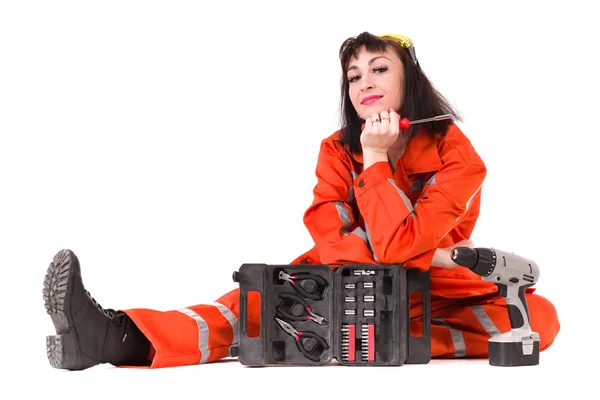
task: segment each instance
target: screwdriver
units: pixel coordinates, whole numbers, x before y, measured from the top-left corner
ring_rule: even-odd
[[[453,117],[449,114],[444,114],[442,115],[437,116],[430,118],[422,119],[418,120],[410,121],[406,118],[404,118],[400,119],[399,123],[400,129],[407,129],[412,125],[422,123],[442,120],[446,119],[450,119]]]
[[[444,114],[442,115],[436,116],[431,118],[421,119],[419,120],[409,121],[408,118],[404,118],[400,119],[399,124],[400,129],[407,129],[412,125],[422,123],[442,120],[446,119],[450,119],[453,117],[449,114]],[[364,128],[365,124],[362,124],[362,128],[364,131]]]

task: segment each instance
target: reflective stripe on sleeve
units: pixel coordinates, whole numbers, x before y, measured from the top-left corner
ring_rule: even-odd
[[[374,260],[378,263],[379,263],[379,260],[376,255],[373,248],[370,234],[368,226],[365,221],[366,234],[367,244],[373,255]]]
[[[388,178],[388,180],[393,186],[397,191],[404,203],[407,208],[410,212],[414,211],[413,207],[410,201],[404,192],[399,188],[398,187],[395,182],[392,178]]]
[[[341,234],[348,235],[348,230],[351,226],[352,224],[350,216],[348,211],[344,205],[341,201],[335,201],[334,203],[337,211],[338,213],[339,218],[343,224],[343,226],[341,230]]]

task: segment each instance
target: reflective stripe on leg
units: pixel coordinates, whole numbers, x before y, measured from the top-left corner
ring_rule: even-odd
[[[210,353],[208,345],[209,335],[209,330],[206,321],[195,312],[188,308],[176,310],[194,319],[198,326],[198,348],[201,353],[201,357],[199,363],[207,363]]]
[[[238,320],[232,311],[224,305],[216,301],[212,303],[222,314],[226,318],[230,325],[233,333],[233,339],[230,347],[239,345],[239,330],[238,332],[239,327]],[[230,354],[230,349],[227,353]]]
[[[463,335],[461,331],[457,329],[453,328],[442,319],[444,318],[432,318],[432,322],[440,326],[447,327],[450,331],[451,336],[454,348],[454,358],[460,358],[465,357],[466,353],[466,347]]]
[[[500,333],[499,329],[497,327],[492,320],[482,305],[476,305],[470,307],[473,313],[479,322],[486,331],[490,336],[490,337]]]

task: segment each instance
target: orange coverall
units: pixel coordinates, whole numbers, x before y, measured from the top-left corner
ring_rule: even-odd
[[[508,332],[510,325],[505,300],[497,295],[497,287],[464,267],[449,269],[429,266],[436,248],[444,248],[470,237],[480,210],[481,189],[486,173],[486,167],[467,138],[456,125],[452,125],[444,136],[427,134],[423,131],[410,141],[394,171],[387,162],[380,162],[363,171],[362,155],[349,155],[338,141],[339,130],[322,141],[316,171],[318,182],[314,189],[314,201],[305,213],[304,221],[315,243],[314,247],[294,260],[289,264],[326,264],[335,269],[344,263],[401,264],[406,268],[430,269],[431,285],[431,358],[488,357],[488,337],[497,332]],[[239,289],[234,289],[211,304],[195,305],[177,310],[161,311],[146,309],[124,309],[151,342],[151,368],[187,365],[210,362],[227,357],[230,347],[238,343]],[[551,345],[560,328],[555,308],[551,302],[529,289],[526,295],[530,313],[532,330],[540,334],[540,349],[544,350]],[[248,330],[251,335],[259,330],[259,303],[250,297],[248,307]],[[418,336],[421,331],[422,311],[420,300],[411,301],[411,331]]]

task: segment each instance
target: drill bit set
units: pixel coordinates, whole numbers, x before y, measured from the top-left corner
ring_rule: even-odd
[[[333,270],[326,265],[289,265],[243,264],[239,271],[234,272],[233,278],[240,286],[239,344],[234,353],[242,364],[255,366],[274,365],[325,365],[334,360],[346,366],[402,365],[406,363],[425,363],[429,361],[430,342],[428,329],[418,340],[409,336],[409,293],[416,288],[423,292],[424,308],[428,312],[429,274],[410,271],[398,265],[347,264]],[[254,313],[260,308],[260,329],[258,334],[251,334],[249,315]],[[260,294],[260,305],[254,300],[249,300],[253,292]]]

